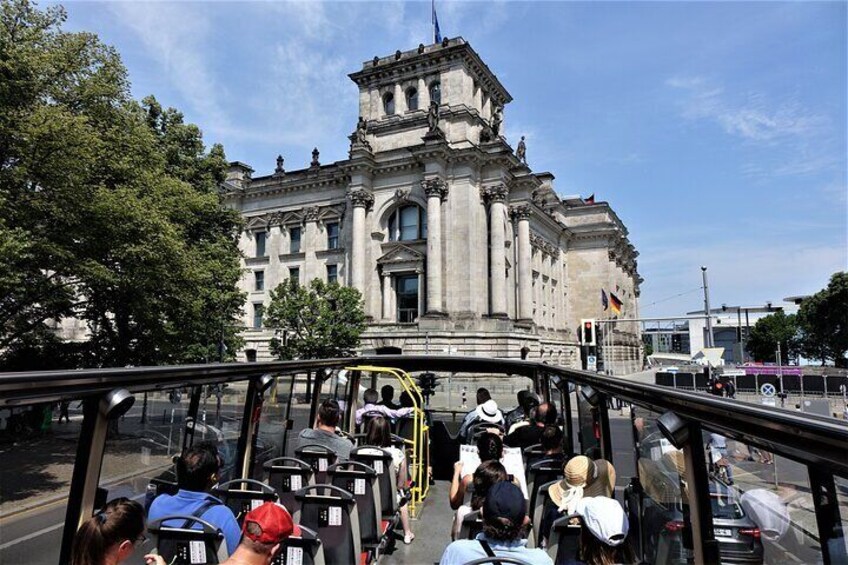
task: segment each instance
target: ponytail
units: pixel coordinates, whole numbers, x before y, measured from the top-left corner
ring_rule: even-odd
[[[106,555],[113,546],[127,540],[134,542],[139,535],[144,531],[144,511],[142,506],[137,502],[124,498],[119,498],[110,502],[101,510],[83,524],[76,534],[73,542],[71,556],[71,565],[103,565]]]

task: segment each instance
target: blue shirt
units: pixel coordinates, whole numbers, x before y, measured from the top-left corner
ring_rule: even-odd
[[[527,549],[527,539],[516,540],[511,542],[505,542],[487,539],[484,534],[480,532],[475,540],[457,540],[448,545],[441,558],[440,565],[461,565],[479,558],[488,557],[479,540],[485,540],[498,557],[511,557],[533,565],[553,565],[553,561],[543,549]]]
[[[155,498],[148,513],[148,521],[159,519],[172,515],[183,515],[190,516],[208,500],[214,500],[217,504],[209,508],[199,517],[217,527],[223,532],[229,555],[233,554],[239,544],[241,536],[241,530],[232,511],[219,499],[207,493],[180,489],[176,495],[162,494]],[[194,529],[200,529],[199,525],[195,523]],[[169,526],[174,524],[168,522]]]

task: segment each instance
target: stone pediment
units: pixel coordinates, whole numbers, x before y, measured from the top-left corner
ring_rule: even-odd
[[[384,247],[385,251],[383,255],[377,260],[377,264],[384,265],[418,263],[423,263],[425,255],[403,244],[398,243],[396,244]]]

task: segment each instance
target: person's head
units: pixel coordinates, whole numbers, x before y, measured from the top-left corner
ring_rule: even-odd
[[[540,438],[540,443],[543,450],[546,454],[558,453],[562,452],[563,431],[557,426],[550,425],[545,427]]]
[[[381,389],[381,397],[384,402],[391,402],[394,396],[394,389],[392,385],[386,384]]]
[[[524,412],[525,416],[529,416],[532,409],[539,405],[539,399],[533,392],[525,389],[522,389],[517,393],[518,405]]]
[[[525,537],[526,526],[529,522],[527,515],[527,504],[521,489],[510,481],[501,481],[496,483],[490,488],[481,508],[483,521],[483,532],[488,539],[506,542],[518,540]]]
[[[379,398],[378,392],[375,389],[369,388],[363,394],[364,405],[375,404],[378,402]]]
[[[487,388],[480,387],[476,393],[476,397],[477,405],[482,405],[487,401],[491,399],[491,395]]]
[[[328,397],[319,407],[318,412],[318,426],[330,427],[335,429],[339,422],[341,414],[341,410],[337,400]]]
[[[403,391],[400,395],[398,401],[401,407],[408,408],[414,407],[414,403],[413,403],[411,395],[407,391]]]
[[[295,525],[289,512],[280,504],[273,502],[267,502],[247,513],[242,528],[243,535],[240,548],[255,556],[251,561],[259,563],[269,563],[278,551],[281,543],[291,535],[300,535],[299,528]]]
[[[188,491],[203,492],[218,482],[218,472],[221,466],[221,460],[216,446],[210,442],[201,442],[188,449],[176,462],[176,470],[178,483],[180,488]]]
[[[473,487],[473,492],[471,502],[472,509],[476,510],[482,507],[482,505],[491,487],[498,482],[508,480],[508,475],[504,467],[499,461],[493,460],[489,460],[480,464],[474,472],[472,481]]]
[[[582,524],[580,543],[581,559],[589,565],[612,565],[616,563],[628,563],[633,562],[633,554],[626,542],[629,525],[628,519],[621,506],[615,499],[604,497],[589,497],[578,501],[575,516],[579,517]]]
[[[487,432],[480,435],[476,444],[480,461],[483,462],[493,460],[498,461],[502,458],[503,452],[503,443],[501,439],[498,435],[488,432]]]
[[[555,406],[551,403],[547,402],[543,402],[536,408],[535,412],[534,421],[540,426],[556,424],[557,416],[557,411]]]
[[[391,445],[391,426],[387,419],[379,416],[371,419],[367,424],[365,430],[366,435],[365,440],[366,445],[381,447],[387,447]]]
[[[101,565],[108,560],[118,562],[124,561],[132,554],[136,544],[143,542],[143,534],[145,529],[144,508],[137,502],[124,498],[118,498],[110,502],[99,512],[85,522],[77,532],[73,540],[71,560],[71,565]]]

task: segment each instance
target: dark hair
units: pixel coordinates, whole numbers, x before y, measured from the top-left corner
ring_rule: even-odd
[[[481,462],[492,460],[499,461],[503,454],[503,443],[501,439],[498,435],[489,432],[485,432],[479,436],[477,442],[478,454]]]
[[[335,427],[338,425],[340,419],[341,411],[338,401],[332,398],[328,398],[321,403],[318,410],[318,418],[321,424],[328,426]]]
[[[499,461],[493,460],[489,460],[481,463],[474,472],[472,481],[473,487],[473,491],[470,505],[473,511],[481,508],[486,496],[493,485],[501,481],[508,480],[508,475],[504,467]]]
[[[181,489],[199,492],[205,491],[211,482],[211,477],[219,470],[221,463],[217,448],[212,442],[201,442],[188,449],[176,462],[176,468],[178,483]]]
[[[411,395],[407,391],[403,391],[399,397],[399,403],[401,407],[409,408],[414,407],[414,404]]]
[[[391,445],[391,428],[388,420],[381,416],[378,416],[371,419],[366,425],[365,431],[366,435],[364,443],[368,445],[380,447],[387,447]]]
[[[555,405],[549,402],[542,402],[536,409],[535,421],[539,423],[543,423],[546,425],[555,425],[557,420],[557,410]]]
[[[484,512],[483,519],[483,524],[482,528],[485,535],[489,540],[508,541],[512,541],[527,538],[528,526],[521,522],[517,524],[513,523],[510,519],[502,517],[487,517]]]
[[[128,540],[134,543],[143,532],[145,527],[144,516],[144,509],[142,505],[127,498],[119,498],[109,502],[103,509],[84,523],[76,533],[72,544],[71,565],[100,565],[104,562],[106,554],[112,546]]]
[[[476,400],[478,405],[480,405],[491,399],[490,392],[485,388],[482,387],[477,389],[476,396]]]
[[[607,545],[593,535],[585,525],[580,530],[580,559],[588,565],[612,565],[620,563],[633,563],[637,562],[635,554],[627,541],[615,547]]]
[[[388,402],[392,400],[394,396],[394,386],[386,384],[381,389],[381,396],[383,400]]]
[[[372,388],[368,388],[363,394],[363,399],[365,404],[375,404],[378,402],[379,398],[378,392]]]
[[[546,452],[557,449],[562,447],[563,433],[557,426],[549,425],[544,428],[540,438],[540,442],[542,449]]]

